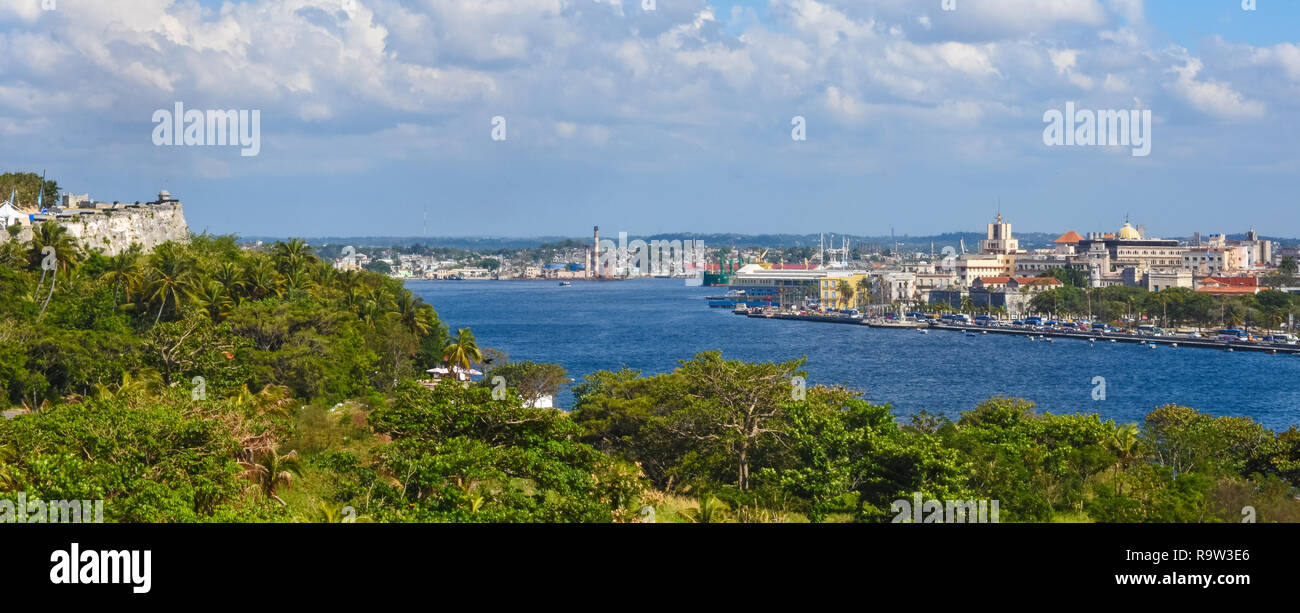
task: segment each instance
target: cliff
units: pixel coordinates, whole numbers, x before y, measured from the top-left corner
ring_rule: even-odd
[[[167,241],[186,242],[189,237],[189,231],[180,201],[169,201],[97,211],[72,217],[61,217],[57,220],[80,245],[86,251],[98,250],[107,255],[116,255],[126,250],[134,243],[139,243],[146,252]],[[32,227],[26,224],[17,237],[19,241],[26,242],[32,239]],[[7,234],[0,232],[0,240],[7,240]]]

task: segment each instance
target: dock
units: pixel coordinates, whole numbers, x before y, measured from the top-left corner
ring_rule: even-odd
[[[1090,342],[1110,342],[1140,344],[1149,344],[1184,347],[1205,348],[1235,351],[1248,351],[1281,354],[1300,354],[1300,345],[1277,345],[1258,343],[1224,341],[1215,339],[1197,339],[1184,337],[1146,336],[1082,332],[1042,331],[947,324],[932,324],[929,328],[950,331],[1016,335],[1034,337],[1075,339]]]
[[[802,321],[809,321],[825,323],[833,323],[853,325],[863,325],[864,321],[860,318],[855,318],[846,316],[830,315],[802,315],[790,313],[751,313],[745,314],[751,318],[763,318]]]
[[[1087,342],[1108,342],[1210,349],[1233,352],[1240,351],[1263,353],[1300,355],[1300,345],[1283,345],[1259,343],[1225,341],[1217,339],[1161,336],[1145,336],[1096,332],[1071,332],[1059,330],[1036,330],[970,325],[878,320],[840,315],[783,313],[777,312],[752,312],[736,313],[752,318],[759,318],[857,325],[880,329],[935,330],[981,334],[1015,335],[1029,337],[1071,339]]]

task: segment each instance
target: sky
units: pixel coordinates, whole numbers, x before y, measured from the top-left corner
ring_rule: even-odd
[[[1300,1],[1256,0],[1252,11],[1237,0],[26,0],[0,0],[0,170],[44,172],[65,190],[107,201],[151,200],[163,188],[182,200],[192,230],[263,236],[585,236],[598,224],[604,233],[838,233],[869,235],[981,231],[999,209],[1018,232],[1113,231],[1128,218],[1160,237],[1257,229],[1266,236],[1300,235]],[[1151,112],[1147,156],[1128,146],[1050,145],[1045,117],[1069,104],[1078,110]],[[179,102],[187,109],[258,112],[257,155],[243,155],[241,146],[160,144],[158,114]]]

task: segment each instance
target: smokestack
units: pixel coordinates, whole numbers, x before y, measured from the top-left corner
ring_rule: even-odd
[[[593,275],[598,278],[601,277],[600,264],[600,251],[599,226],[594,226],[593,233],[594,238],[593,259]]]

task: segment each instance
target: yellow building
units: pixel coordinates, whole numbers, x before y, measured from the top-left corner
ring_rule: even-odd
[[[870,302],[869,297],[862,294],[869,294],[869,291],[859,286],[863,279],[867,279],[867,273],[863,272],[837,271],[825,271],[825,275],[819,280],[820,296],[820,302],[824,309],[842,309],[855,308],[860,304],[866,304]],[[843,295],[840,291],[841,282],[847,283],[852,290],[851,295]]]

